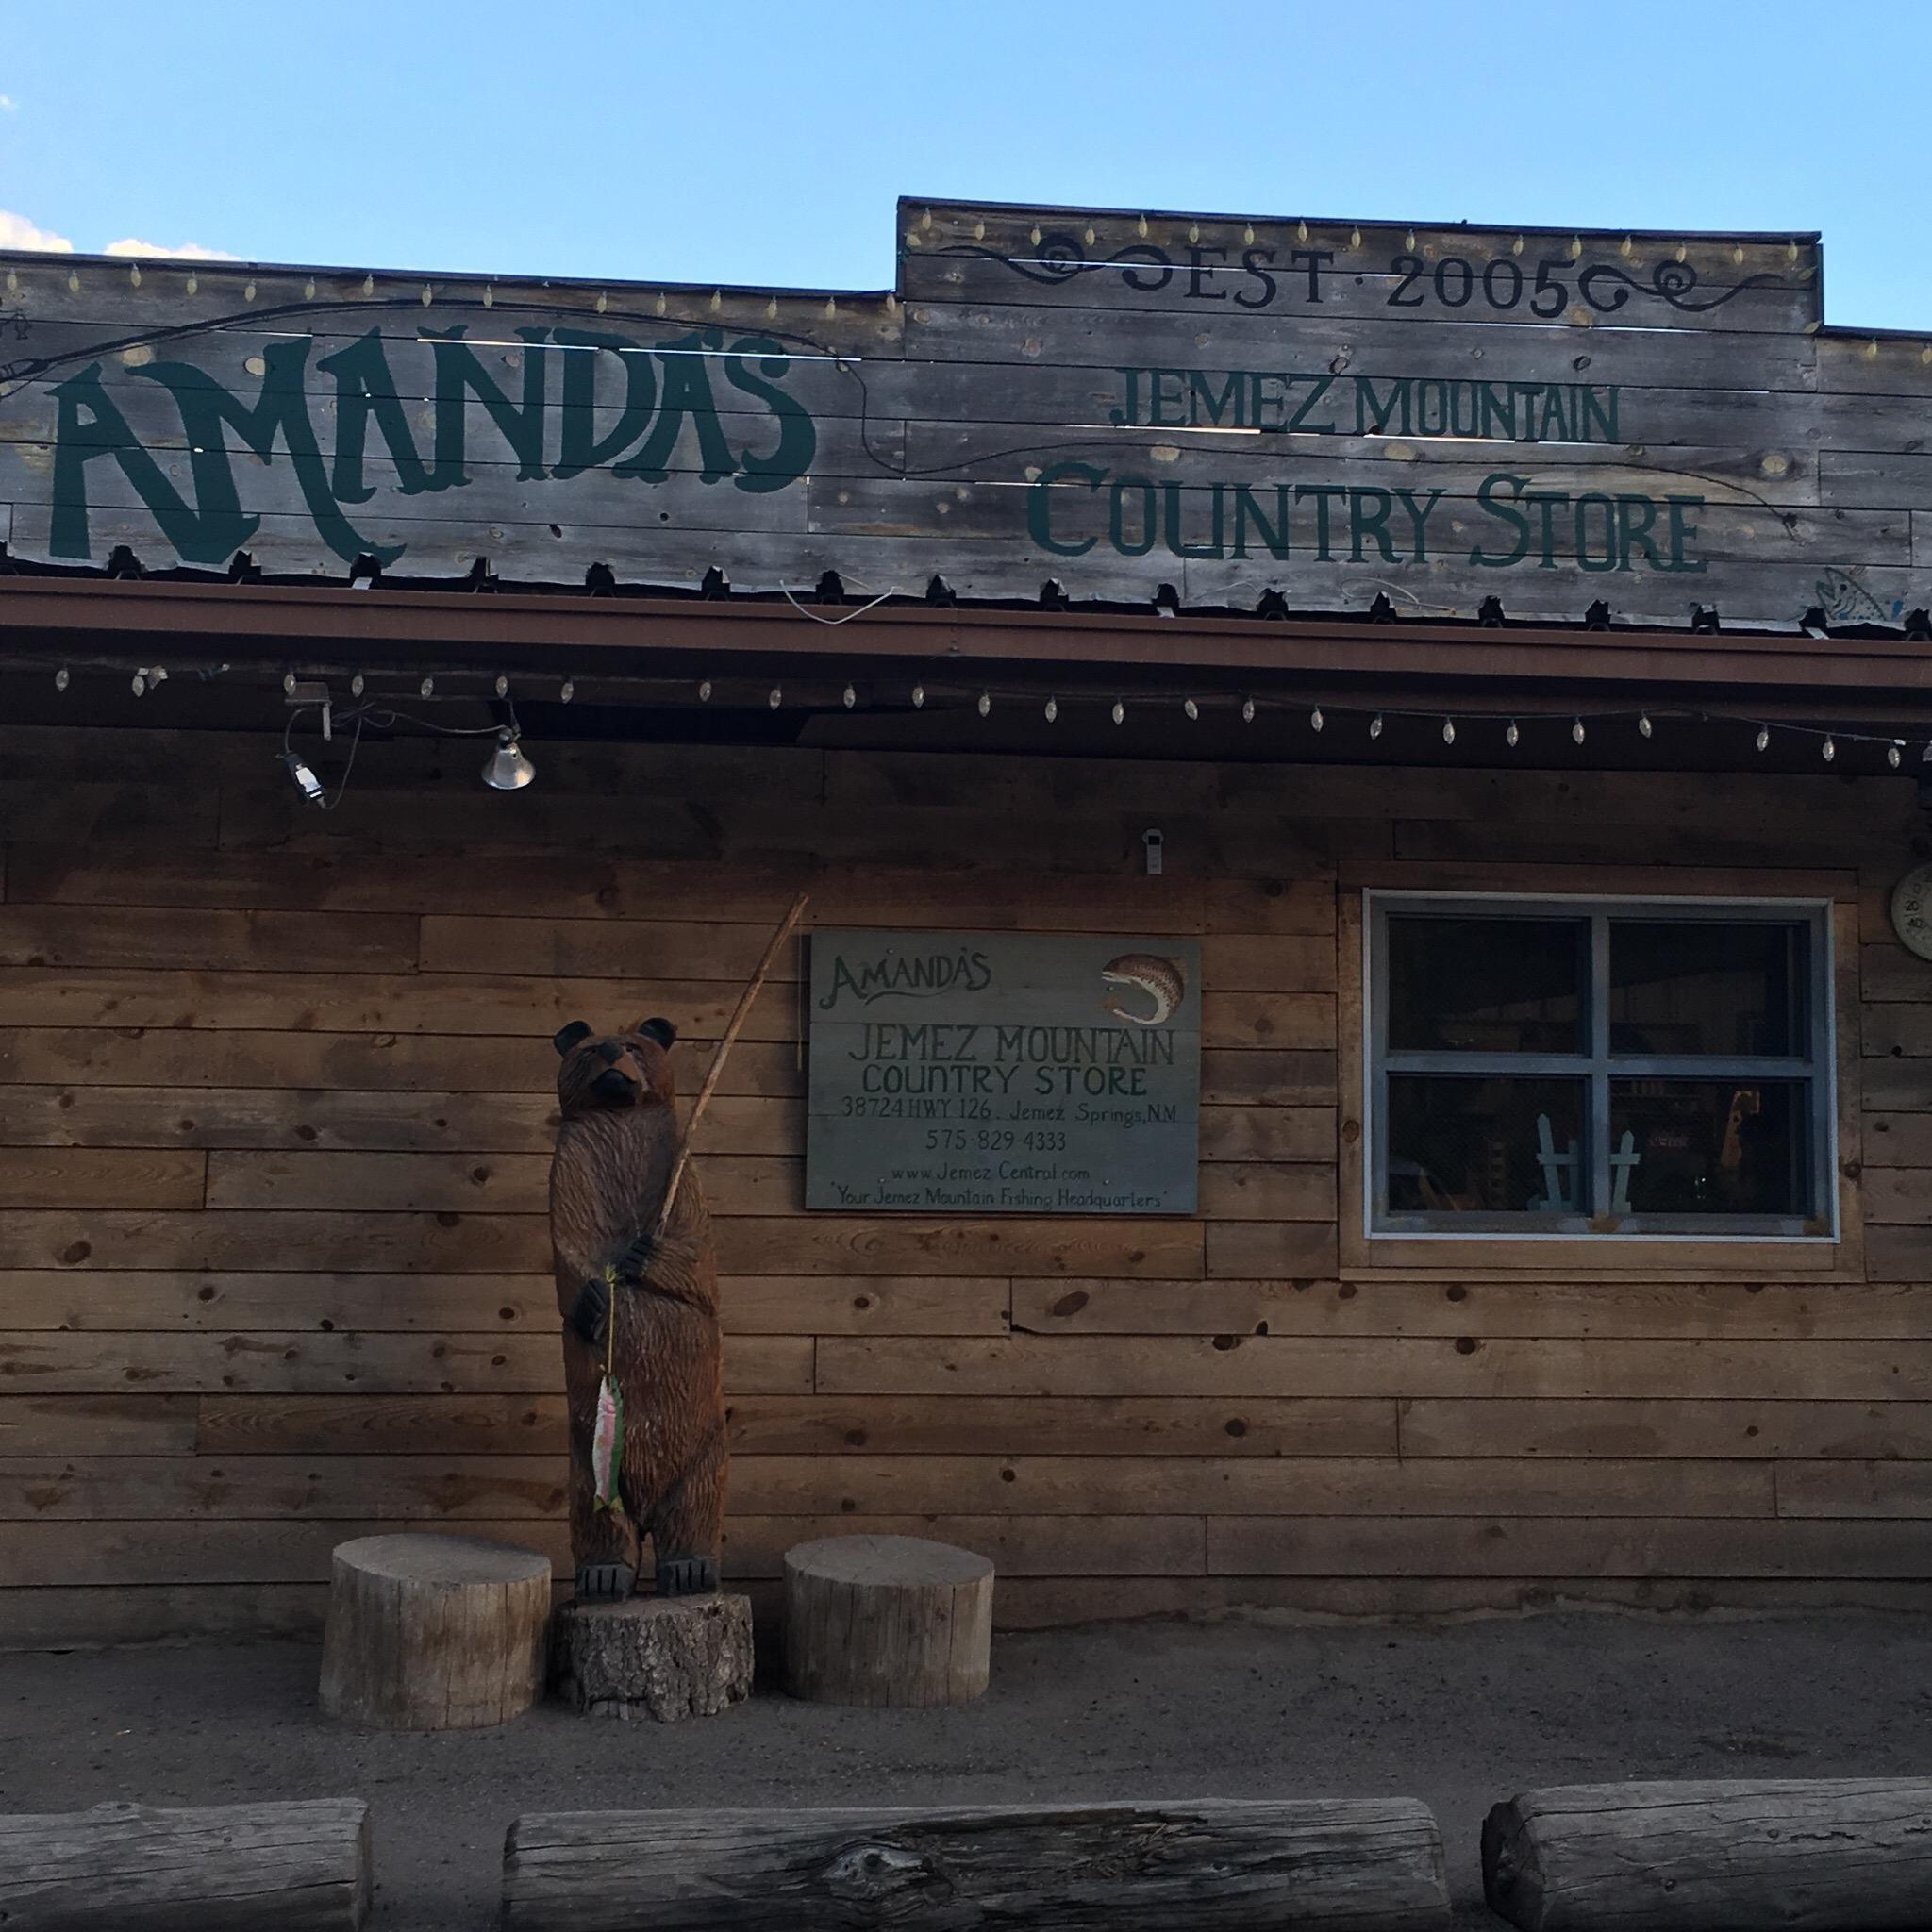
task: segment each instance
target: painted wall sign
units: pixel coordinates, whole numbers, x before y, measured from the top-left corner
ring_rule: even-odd
[[[1922,341],[1824,329],[1817,238],[1608,236],[902,203],[892,294],[622,287],[9,255],[0,301],[0,533],[16,558],[96,566],[124,544],[144,567],[225,569],[242,553],[263,571],[339,580],[363,556],[393,576],[579,584],[594,565],[630,585],[693,586],[714,566],[743,590],[809,587],[827,569],[866,593],[921,594],[936,575],[963,595],[1036,601],[1049,580],[1074,598],[1142,603],[1169,584],[1191,605],[1250,608],[1271,591],[1301,611],[1357,611],[1383,594],[1407,615],[1470,615],[1492,594],[1512,617],[1572,620],[1601,597],[1618,617],[1677,624],[1703,604],[1732,624],[1790,625],[1816,606],[1834,620],[1892,623],[1932,596],[1932,362]]]
[[[997,934],[819,930],[810,947],[807,1208],[952,1213],[1192,1213],[1196,1205],[1201,992],[1198,941],[1174,939],[1055,938]]]

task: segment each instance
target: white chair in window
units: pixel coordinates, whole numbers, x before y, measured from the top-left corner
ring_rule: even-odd
[[[1544,1194],[1530,1203],[1531,1210],[1548,1212],[1573,1211],[1574,1208],[1574,1184],[1578,1162],[1578,1142],[1574,1139],[1569,1141],[1567,1152],[1559,1153],[1555,1145],[1550,1119],[1547,1114],[1540,1113],[1538,1117],[1538,1162],[1542,1171]]]

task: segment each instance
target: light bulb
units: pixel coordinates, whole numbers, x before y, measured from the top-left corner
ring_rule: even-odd
[[[1309,719],[1309,723],[1311,729],[1319,733],[1324,729],[1324,715],[1319,706],[1312,710]]]
[[[1767,728],[1760,728],[1757,734],[1755,741],[1756,750],[1760,754],[1767,750],[1770,741],[1770,734]]]
[[[842,702],[845,708],[850,709],[856,706],[857,698],[855,688],[849,682],[844,688],[842,693]]]
[[[1256,715],[1256,706],[1253,698],[1248,698],[1243,701],[1241,711],[1241,720],[1245,724],[1252,724]]]
[[[69,687],[71,679],[69,670],[64,667],[57,671],[54,681],[57,691],[65,691]]]
[[[1372,740],[1378,740],[1384,730],[1384,722],[1381,714],[1377,713],[1372,720],[1369,728],[1369,736]]]
[[[291,751],[286,751],[279,756],[292,779],[308,802],[319,804],[324,801],[324,789],[315,773],[299,755]]]
[[[1836,755],[1836,746],[1833,738],[1827,735],[1821,749],[1823,758],[1827,762],[1834,761]]]
[[[1047,722],[1051,723],[1057,721],[1058,711],[1057,698],[1050,696],[1045,703],[1043,709],[1043,714]]]
[[[1444,743],[1453,745],[1456,741],[1456,729],[1453,720],[1444,720],[1441,735]]]
[[[1199,716],[1198,704],[1190,696],[1184,702],[1183,708],[1185,716],[1191,721],[1197,721]]]
[[[558,702],[566,704],[570,703],[574,700],[575,692],[574,680],[565,679],[558,690]]]
[[[1123,724],[1125,716],[1125,708],[1122,701],[1116,700],[1112,708],[1111,714],[1112,721],[1117,726]]]
[[[494,693],[499,699],[508,697],[508,682],[506,675],[499,675],[494,681]]]
[[[989,715],[991,708],[991,700],[989,692],[983,691],[979,696],[976,708],[980,717],[984,718]]]
[[[915,685],[911,692],[911,701],[914,708],[922,708],[925,700],[923,685]]]
[[[1903,751],[1903,741],[1895,741],[1888,746],[1887,754],[1888,763],[1894,770],[1899,768],[1902,762]]]
[[[352,695],[358,697],[363,693],[365,687],[365,679],[362,674],[358,673],[352,676],[350,689]]]
[[[1573,722],[1572,734],[1574,741],[1579,745],[1585,743],[1586,734],[1586,729],[1582,721],[1579,717]]]
[[[1638,728],[1641,736],[1646,739],[1650,739],[1653,734],[1653,725],[1648,714],[1639,716]]]
[[[774,710],[780,707],[782,700],[782,692],[779,687],[774,686],[768,693],[768,706]]]
[[[1520,738],[1518,724],[1513,720],[1508,724],[1506,733],[1506,743],[1512,749],[1518,745]]]
[[[419,687],[419,695],[425,699],[433,696],[435,688],[433,676],[425,676],[421,681]]]

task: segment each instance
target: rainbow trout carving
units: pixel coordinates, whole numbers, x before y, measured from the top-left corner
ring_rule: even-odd
[[[621,1508],[620,1480],[624,1438],[624,1407],[622,1395],[612,1374],[615,1333],[618,1316],[619,1291],[615,1267],[606,1266],[605,1278],[608,1300],[607,1359],[597,1399],[591,1449],[596,1509],[608,1511]]]
[[[1165,1024],[1177,1010],[1185,995],[1186,980],[1178,959],[1143,953],[1130,953],[1116,957],[1100,970],[1103,982],[1109,987],[1131,988],[1152,999],[1155,1008],[1150,1014],[1131,1011],[1119,993],[1109,993],[1101,1003],[1102,1010],[1133,1025],[1157,1026]]]

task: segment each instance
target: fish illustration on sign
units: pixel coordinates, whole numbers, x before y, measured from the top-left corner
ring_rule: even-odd
[[[1180,962],[1174,958],[1142,953],[1129,953],[1116,957],[1100,969],[1103,982],[1110,988],[1131,988],[1154,1001],[1152,1013],[1133,1011],[1118,992],[1111,992],[1101,1001],[1102,1010],[1130,1024],[1152,1027],[1166,1024],[1179,1008],[1186,993],[1186,979]]]

